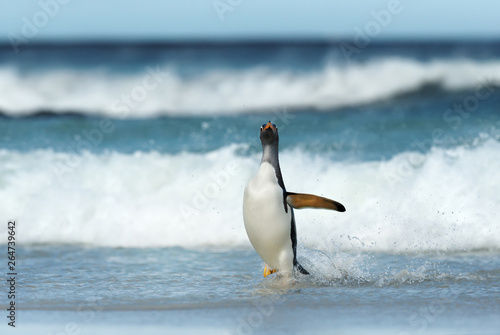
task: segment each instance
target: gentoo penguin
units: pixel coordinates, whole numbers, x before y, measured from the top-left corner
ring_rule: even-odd
[[[263,149],[263,153],[260,168],[256,176],[249,181],[244,191],[243,212],[245,228],[250,241],[257,252],[266,264],[264,272],[264,277],[277,271],[281,275],[289,276],[293,274],[294,268],[304,275],[310,273],[297,262],[296,251],[297,242],[296,229],[293,208],[298,209],[308,207],[330,209],[344,212],[345,208],[342,204],[329,199],[313,195],[287,192],[283,181],[278,158],[278,147],[279,143],[278,128],[269,121],[260,128],[260,138]]]

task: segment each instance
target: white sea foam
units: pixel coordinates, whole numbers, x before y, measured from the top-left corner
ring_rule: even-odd
[[[146,117],[154,115],[222,114],[264,110],[286,106],[290,109],[308,107],[327,109],[364,104],[395,97],[400,94],[415,92],[427,84],[433,84],[449,90],[474,88],[487,82],[500,83],[500,61],[440,60],[421,62],[411,59],[394,57],[372,60],[366,63],[354,63],[348,66],[331,63],[314,72],[299,72],[287,70],[274,70],[264,67],[236,70],[222,69],[209,71],[190,79],[178,76],[176,69],[158,65],[162,76],[150,77],[151,68],[140,73],[126,74],[114,74],[101,70],[58,69],[28,73],[7,67],[0,68],[0,110],[9,115],[17,116],[26,115],[42,110],[56,112],[72,111],[93,114],[102,114],[113,117]]]
[[[45,150],[24,153],[0,150],[0,192],[2,220],[17,219],[19,243],[58,243],[134,247],[157,247],[178,246],[187,248],[210,247],[250,247],[242,222],[242,195],[246,183],[258,169],[260,156],[243,157],[236,154],[236,145],[205,154],[187,153],[172,154],[148,153],[123,154],[113,152],[98,154],[85,153],[79,165],[59,177],[54,171],[54,164],[66,160],[66,154]],[[422,157],[420,163],[398,179],[392,176],[411,153],[404,153],[386,162],[340,162],[319,156],[313,156],[297,149],[281,153],[281,163],[286,185],[290,191],[307,192],[330,197],[343,203],[348,210],[344,213],[305,209],[296,211],[299,243],[309,248],[324,250],[404,252],[437,250],[454,251],[477,249],[499,250],[500,242],[499,208],[500,198],[500,163],[498,156],[500,145],[497,141],[489,140],[476,148],[434,149]]]

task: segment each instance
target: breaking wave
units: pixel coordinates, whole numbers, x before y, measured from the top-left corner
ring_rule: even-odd
[[[234,145],[206,153],[191,153],[165,154],[156,152],[128,154],[112,152],[97,154],[87,152],[69,160],[68,154],[45,150],[23,152],[0,150],[0,194],[3,220],[18,219],[19,244],[77,244],[120,247],[165,247],[178,246],[186,248],[214,247],[229,248],[251,247],[244,229],[242,217],[242,193],[247,182],[258,169],[259,155],[241,156],[239,146]],[[314,193],[332,198],[346,205],[346,213],[317,210],[296,210],[299,244],[308,248],[324,250],[399,252],[430,251],[457,252],[465,250],[500,250],[500,228],[498,224],[500,196],[497,186],[500,182],[499,142],[491,139],[476,147],[434,148],[420,156],[419,163],[410,165],[401,173],[401,167],[412,153],[406,151],[386,162],[377,161],[361,162],[337,161],[297,149],[284,150],[280,157],[286,186],[290,191]]]
[[[291,110],[310,108],[321,110],[330,110],[343,107],[367,104],[408,94],[425,94],[427,88],[451,91],[476,88],[480,85],[498,85],[500,81],[500,60],[480,61],[465,59],[436,60],[424,62],[402,57],[390,57],[371,60],[365,63],[355,63],[345,66],[330,62],[317,70],[301,71],[271,69],[265,66],[242,69],[212,69],[190,77],[180,76],[176,67],[168,66],[149,67],[138,73],[112,73],[104,69],[78,70],[74,68],[45,71],[41,70],[27,73],[6,65],[0,68],[0,112],[10,116],[26,116],[41,112],[60,113],[71,112],[94,115],[103,115],[116,118],[129,117],[138,118],[165,115],[198,115],[229,114],[265,111],[286,106]]]

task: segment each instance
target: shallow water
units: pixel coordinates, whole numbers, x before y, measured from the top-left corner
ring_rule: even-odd
[[[330,255],[302,248],[299,252],[299,260],[311,271],[312,275],[287,279],[272,275],[264,279],[261,274],[263,264],[253,250],[186,250],[179,248],[140,249],[128,248],[102,248],[63,246],[22,247],[19,253],[19,269],[18,322],[20,330],[41,327],[56,333],[69,323],[75,322],[84,333],[131,333],[141,325],[154,332],[167,329],[178,332],[214,329],[223,333],[247,333],[251,330],[260,333],[283,331],[326,333],[343,330],[351,333],[372,331],[374,327],[388,333],[456,332],[495,333],[500,325],[500,255],[486,252],[455,254],[423,254],[395,255],[376,253],[339,253]]]

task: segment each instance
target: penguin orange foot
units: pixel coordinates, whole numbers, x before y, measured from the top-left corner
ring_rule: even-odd
[[[265,276],[263,277],[266,277],[271,274],[275,273],[276,271],[275,269],[271,269],[266,265],[264,269],[263,275]]]

